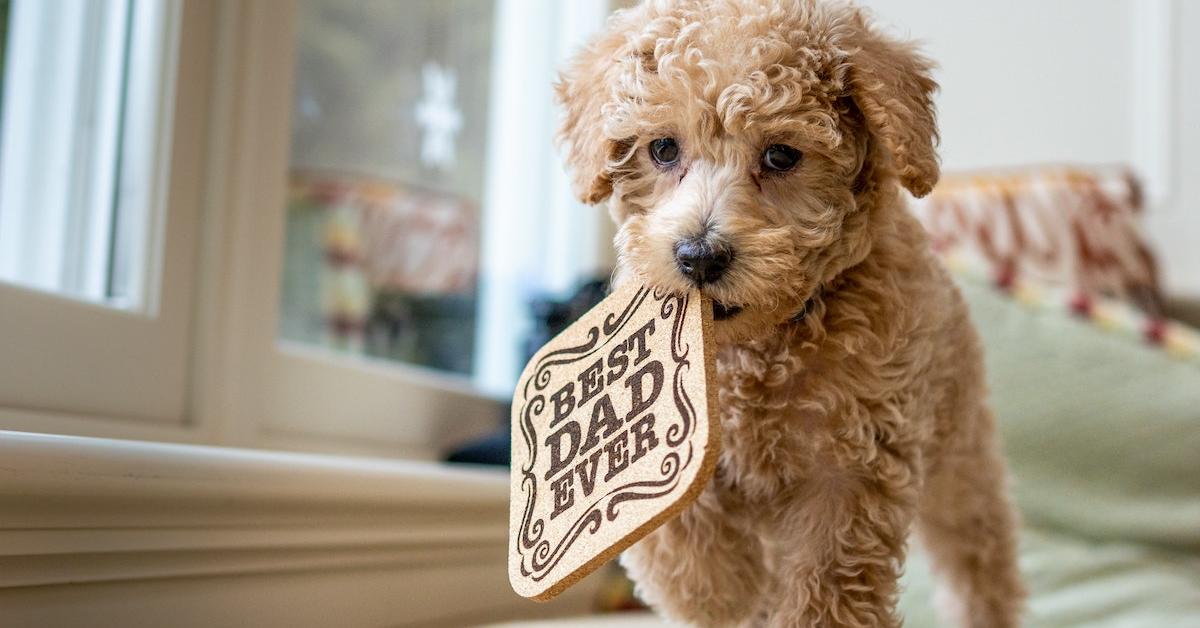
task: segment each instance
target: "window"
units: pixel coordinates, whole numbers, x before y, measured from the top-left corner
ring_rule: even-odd
[[[285,340],[319,345],[460,374],[473,371],[479,270],[479,236],[482,214],[495,6],[487,2],[428,0],[407,3],[306,1],[299,4],[289,166],[289,194],[280,335]]]
[[[349,4],[320,0],[302,0],[297,7],[286,154],[286,195],[260,202],[278,202],[285,229],[278,274],[262,278],[263,289],[277,295],[274,335],[247,342],[272,344],[259,377],[267,439],[285,446],[337,442],[340,448],[424,457],[473,430],[494,428],[507,420],[507,399],[524,360],[523,348],[531,326],[530,300],[549,295],[560,296],[606,267],[609,236],[603,211],[576,206],[553,146],[555,111],[551,87],[558,65],[605,19],[607,2],[366,2]]]
[[[326,0],[305,0],[299,3],[289,162],[289,188],[280,329],[282,340],[459,375],[497,396],[507,394],[523,361],[521,339],[528,334],[530,300],[547,294],[559,296],[604,267],[604,217],[594,209],[574,207],[552,146],[554,112],[550,88],[558,63],[605,16],[604,3],[490,3],[477,0],[343,3]]]
[[[216,3],[193,0],[14,0],[9,7],[0,138],[0,414],[0,428],[422,458],[506,421],[508,396],[523,361],[533,298],[564,295],[609,265],[607,218],[600,210],[576,206],[552,143],[555,112],[551,85],[560,62],[604,22],[608,1],[508,0]]]
[[[214,13],[201,3],[160,0],[15,0],[5,4],[3,94],[0,103],[0,385],[0,428],[92,434],[180,438],[188,421],[190,339],[195,251],[204,151],[208,57],[204,53]]]
[[[155,253],[156,201],[156,152],[159,94],[168,76],[164,73],[172,3],[114,0],[104,2],[20,0],[6,4],[7,27],[5,40],[0,155],[0,280],[127,309],[142,309],[152,304],[150,259]]]

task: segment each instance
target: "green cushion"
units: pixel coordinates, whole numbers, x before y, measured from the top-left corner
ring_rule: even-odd
[[[1022,533],[1020,565],[1031,593],[1023,626],[1030,628],[1200,628],[1200,561],[1195,557],[1160,550],[1137,544],[1089,541],[1072,535],[1027,528]],[[919,548],[914,548],[907,563],[901,606],[907,628],[931,628],[939,625],[931,603],[934,585],[927,558]]]
[[[1016,300],[976,275],[960,272],[958,279],[985,344],[992,406],[996,412],[1013,481],[1013,492],[1025,523],[1021,533],[1021,568],[1031,592],[1027,627],[1200,627],[1200,360],[1176,358],[1140,339],[1136,322],[1125,321],[1124,332],[1107,330],[1093,321],[1069,314],[1057,293]],[[937,626],[930,601],[933,584],[926,555],[914,546],[907,565],[901,606],[909,627]]]
[[[1094,538],[1154,543],[1183,549],[1200,550],[1200,363],[1177,359],[1133,336],[1107,331],[1054,305],[1033,306],[1018,302],[984,282],[966,279],[959,281],[985,345],[992,406],[996,413],[1014,480],[1014,493],[1026,520],[1033,525],[1063,529]]]

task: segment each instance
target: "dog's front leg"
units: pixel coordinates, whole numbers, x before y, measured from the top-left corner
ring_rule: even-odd
[[[902,625],[896,611],[898,581],[903,563],[906,539],[916,506],[916,478],[911,460],[881,447],[870,463],[832,468],[794,492],[770,529],[775,532],[765,549],[775,576],[774,598],[768,604],[768,626],[888,628]]]
[[[760,545],[739,519],[742,509],[728,503],[734,497],[711,484],[693,504],[677,517],[634,545],[622,555],[621,561],[637,585],[638,596],[656,609],[674,620],[698,626],[728,626],[745,625],[753,614],[761,597],[766,579],[760,564]]]

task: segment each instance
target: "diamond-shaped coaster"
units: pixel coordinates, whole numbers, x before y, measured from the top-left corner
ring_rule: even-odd
[[[719,446],[719,425],[715,409],[712,302],[697,291],[679,295],[645,286],[627,284],[613,293],[538,352],[529,362],[517,385],[512,406],[512,461],[510,510],[509,577],[515,592],[542,602],[553,597],[680,512],[697,497],[713,474]]]

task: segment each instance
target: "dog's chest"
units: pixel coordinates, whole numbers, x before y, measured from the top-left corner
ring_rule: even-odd
[[[736,359],[718,362],[719,408],[722,431],[722,449],[719,471],[724,478],[755,493],[764,491],[773,493],[810,475],[813,468],[825,458],[836,437],[837,406],[845,401],[827,389],[823,382],[829,379],[829,369],[816,361],[803,363],[782,351],[752,353],[742,352]]]
[[[802,351],[783,346],[742,349],[722,355],[718,362],[719,408],[722,430],[722,449],[718,471],[724,484],[748,495],[769,498],[781,492],[799,490],[815,479],[854,472],[878,446],[877,440],[884,431],[908,430],[910,426],[887,424],[885,417],[906,417],[914,395],[909,382],[887,378],[887,368],[868,368],[859,360],[830,360],[817,351]]]

